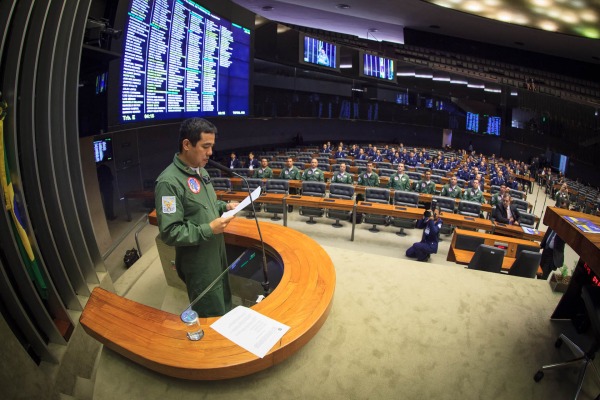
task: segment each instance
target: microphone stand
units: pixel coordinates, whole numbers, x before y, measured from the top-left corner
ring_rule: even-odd
[[[254,205],[254,201],[251,195],[250,185],[245,177],[229,169],[214,160],[208,159],[208,165],[228,174],[233,175],[242,179],[245,183],[247,187],[250,200],[260,240],[261,245],[263,269],[263,282],[261,283],[264,292],[264,296],[267,297],[270,291],[270,283],[268,277],[268,270],[264,242],[261,231],[260,226],[256,214]]]

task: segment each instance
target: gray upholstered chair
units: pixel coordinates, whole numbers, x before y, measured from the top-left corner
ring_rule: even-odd
[[[514,190],[515,189],[510,189],[509,192],[512,198],[517,199],[524,200],[526,197],[526,195],[524,191]]]
[[[233,168],[232,171],[244,177],[248,177],[251,176],[251,171],[247,168]]]
[[[397,206],[418,207],[419,194],[414,192],[402,191],[398,190],[394,192],[393,204]],[[404,228],[415,228],[416,224],[416,219],[398,218],[392,218],[391,222],[393,226],[401,228],[395,235],[402,236],[406,236],[406,233],[404,232]]]
[[[221,190],[230,191],[232,190],[232,186],[231,181],[229,178],[222,178],[216,177],[211,179],[213,187],[216,190]]]
[[[396,170],[387,168],[380,168],[379,171],[379,176],[381,177],[385,176],[388,177],[396,173]]]
[[[281,179],[270,179],[266,181],[265,188],[265,193],[270,193],[289,194],[289,181]],[[271,213],[275,214],[271,218],[271,220],[276,221],[282,219],[276,214],[284,212],[283,204],[273,204],[265,203],[263,207],[265,212]]]
[[[206,170],[211,178],[222,177],[221,172],[219,169],[213,168],[207,168]]]
[[[389,189],[369,187],[367,187],[365,194],[365,202],[376,203],[389,204],[390,197],[390,193]],[[374,225],[368,230],[375,233],[379,231],[375,225],[387,225],[389,220],[385,215],[371,214],[365,214],[364,218],[365,222]]]
[[[524,200],[513,198],[512,203],[513,204],[521,211],[527,212],[528,210],[528,202]]]
[[[331,183],[329,189],[329,198],[335,199],[339,199],[352,200],[354,197],[354,186],[350,184],[335,183]],[[332,226],[338,228],[343,226],[340,222],[340,220],[349,220],[352,215],[352,211],[339,210],[331,209],[327,209],[326,218],[335,219],[335,223],[332,224]]]
[[[307,181],[303,181],[302,184],[302,195],[304,196],[325,197],[326,189],[326,182]],[[317,217],[322,217],[324,213],[324,210],[320,208],[306,207],[300,207],[299,212],[300,215],[309,217],[309,220],[305,222],[310,224],[314,224],[317,222],[312,218]]]
[[[496,247],[482,244],[478,246],[473,257],[468,265],[468,269],[471,269],[497,273],[501,272],[503,262],[505,254],[505,250],[497,248]]]
[[[519,223],[522,226],[530,227],[534,227],[535,223],[535,215],[530,213],[525,212],[520,210],[520,214]]]
[[[477,218],[480,217],[481,209],[481,205],[479,202],[475,202],[463,200],[461,200],[458,206],[458,214]]]
[[[455,199],[447,197],[437,196],[432,197],[432,202],[436,202],[438,211],[449,213],[455,213],[456,207],[456,203]],[[454,225],[444,223],[439,232],[446,235],[450,235],[454,229]]]
[[[518,276],[530,278],[535,278],[540,264],[541,258],[541,254],[539,251],[535,252],[534,251],[522,250],[518,255],[515,261],[509,270],[508,274]]]

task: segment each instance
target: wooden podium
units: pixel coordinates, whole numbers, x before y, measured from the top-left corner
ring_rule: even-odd
[[[252,307],[255,311],[289,326],[289,330],[264,358],[259,358],[220,335],[209,326],[219,318],[200,318],[205,337],[197,342],[187,340],[185,328],[178,315],[171,314],[124,298],[100,288],[95,288],[79,320],[86,332],[109,348],[134,362],[164,375],[191,380],[218,380],[244,376],[263,370],[281,362],[295,353],[316,334],[327,318],[332,304],[336,278],[333,263],[324,249],[308,236],[294,230],[274,224],[260,222],[267,253],[283,262],[284,270],[280,283],[267,298]],[[228,226],[225,233],[225,243],[245,247],[258,247],[260,242],[254,221],[236,218]]]

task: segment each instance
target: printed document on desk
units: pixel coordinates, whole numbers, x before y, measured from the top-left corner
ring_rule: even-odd
[[[241,202],[240,202],[236,208],[232,210],[224,212],[221,217],[227,217],[235,215],[246,207],[251,204],[250,196],[248,196]],[[259,186],[251,193],[252,201],[256,201],[256,200],[260,195],[261,191],[261,187]]]
[[[243,306],[239,306],[226,314],[211,325],[211,328],[246,350],[261,358],[263,358],[291,327],[278,322],[251,309]]]

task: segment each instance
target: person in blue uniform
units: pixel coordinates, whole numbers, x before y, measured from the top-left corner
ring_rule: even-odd
[[[346,158],[346,154],[343,150],[343,147],[341,146],[339,146],[337,151],[334,155],[335,160],[336,159],[341,158]]]
[[[423,229],[423,233],[421,241],[413,244],[410,248],[406,250],[406,256],[410,258],[416,258],[417,260],[422,262],[427,261],[432,253],[437,253],[438,247],[438,234],[443,223],[440,217],[434,212],[427,210],[424,214],[423,218],[417,222],[417,228]]]

